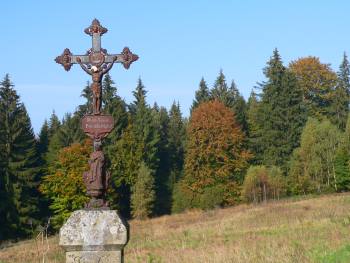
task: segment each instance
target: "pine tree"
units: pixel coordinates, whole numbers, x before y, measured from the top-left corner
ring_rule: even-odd
[[[154,177],[152,174],[152,170],[148,168],[144,162],[141,162],[139,169],[137,173],[137,179],[135,184],[133,185],[131,198],[132,212],[133,217],[137,219],[145,219],[149,217],[152,213],[155,199],[154,182]]]
[[[209,101],[210,97],[210,92],[208,87],[203,77],[202,78],[200,82],[199,87],[199,88],[195,93],[195,98],[192,104],[191,109],[191,113],[200,103]]]
[[[38,194],[37,190],[38,160],[38,156],[36,150],[35,138],[29,117],[25,107],[16,93],[10,80],[9,75],[6,75],[0,85],[0,127],[2,139],[0,143],[2,151],[2,173],[1,175],[4,186],[5,197],[2,201],[2,205],[0,211],[3,222],[2,228],[4,237],[29,235],[31,231],[31,225],[38,224]]]
[[[332,102],[331,109],[332,114],[330,115],[330,119],[340,130],[344,131],[346,126],[347,117],[349,112],[349,107],[350,85],[350,66],[347,57],[346,53],[344,53],[343,60],[341,64],[337,73],[338,77],[337,82],[333,96]]]
[[[306,118],[302,98],[302,93],[295,76],[283,66],[280,56],[277,49],[275,49],[271,58],[268,62],[264,72],[268,82],[262,83],[261,107],[259,119],[261,130],[261,146],[263,153],[263,163],[267,165],[275,165],[281,167],[286,171],[286,164],[292,152],[299,144],[300,137]]]

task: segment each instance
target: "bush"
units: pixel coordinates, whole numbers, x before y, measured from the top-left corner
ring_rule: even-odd
[[[190,191],[186,189],[182,181],[180,181],[174,185],[173,197],[172,208],[172,213],[179,213],[184,211],[188,208],[192,207],[192,201],[194,196],[193,192]]]
[[[257,203],[263,201],[265,202],[270,199],[279,199],[285,192],[286,188],[286,184],[285,179],[280,168],[275,166],[272,166],[268,168],[264,166],[252,166],[248,169],[243,185],[242,196],[248,201]]]

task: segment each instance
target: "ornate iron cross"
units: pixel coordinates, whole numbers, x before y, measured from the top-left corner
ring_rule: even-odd
[[[122,63],[125,69],[129,68],[132,62],[136,61],[139,57],[130,51],[128,47],[124,48],[121,54],[108,54],[106,49],[101,48],[101,36],[107,32],[107,28],[103,27],[97,19],[94,19],[89,27],[84,30],[84,32],[92,37],[92,48],[87,51],[85,55],[73,55],[67,47],[60,56],[56,57],[55,61],[63,66],[66,71],[69,71],[73,64],[79,64],[85,72],[92,76],[92,83],[91,87],[93,92],[93,114],[100,114],[101,108],[101,82],[103,75],[107,73],[112,67],[114,63]]]
[[[101,48],[101,36],[108,31],[103,27],[97,19],[94,19],[89,27],[83,31],[92,37],[92,48],[88,50],[85,55],[73,55],[67,47],[61,55],[56,57],[55,61],[63,66],[68,72],[73,64],[79,64],[85,72],[92,76],[92,82],[91,86],[93,98],[92,114],[85,115],[82,120],[82,128],[86,134],[92,138],[94,151],[91,153],[89,162],[90,170],[83,173],[83,179],[87,189],[87,194],[91,197],[90,201],[85,207],[92,208],[109,207],[105,197],[109,182],[110,177],[110,173],[106,171],[104,154],[102,150],[102,139],[110,133],[114,126],[114,122],[113,117],[109,115],[101,114],[102,86],[101,84],[103,76],[110,70],[115,63],[122,63],[127,70],[130,67],[131,63],[137,60],[138,56],[132,53],[127,46],[124,48],[121,54],[108,54],[106,49]]]

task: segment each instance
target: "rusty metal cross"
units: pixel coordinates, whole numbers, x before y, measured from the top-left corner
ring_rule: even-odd
[[[101,36],[108,30],[99,24],[101,23],[96,19],[94,19],[89,27],[84,30],[84,32],[92,37],[92,48],[87,51],[86,55],[73,55],[67,47],[62,54],[55,59],[55,61],[63,66],[66,71],[69,71],[73,64],[80,64],[79,59],[81,60],[81,63],[91,66],[100,66],[106,63],[106,64],[115,62],[120,63],[127,69],[130,67],[130,64],[138,59],[138,56],[134,54],[130,51],[128,47],[124,48],[121,54],[114,54],[108,55],[106,49],[101,48]]]
[[[101,114],[102,88],[101,82],[103,77],[112,67],[116,63],[122,63],[127,70],[130,67],[131,63],[137,60],[138,56],[134,54],[126,46],[120,54],[108,54],[106,49],[101,48],[101,36],[108,31],[103,27],[97,19],[94,19],[89,27],[83,31],[92,37],[92,48],[88,50],[85,55],[73,55],[67,47],[60,56],[56,57],[55,61],[63,66],[68,72],[73,64],[79,64],[84,71],[93,77],[91,87],[93,97],[92,114],[86,114],[82,120],[82,128],[85,133],[93,139],[93,145],[94,151],[91,153],[89,162],[90,170],[83,173],[83,179],[87,189],[87,193],[91,198],[86,207],[91,208],[108,207],[108,203],[105,199],[110,177],[110,173],[106,170],[104,154],[102,150],[102,139],[108,135],[112,130],[114,126],[114,121],[112,115]]]
[[[121,54],[108,54],[106,49],[101,48],[101,36],[107,32],[107,28],[103,27],[97,19],[94,19],[89,27],[84,30],[84,32],[92,37],[92,48],[87,51],[85,55],[73,55],[67,47],[60,56],[56,57],[55,61],[63,66],[66,71],[69,71],[73,64],[79,64],[85,72],[92,76],[92,83],[91,87],[93,92],[93,114],[97,115],[100,114],[101,106],[101,82],[103,75],[107,73],[112,67],[114,63],[123,63],[124,68],[128,69],[132,63],[138,59],[138,56],[131,52],[128,47],[124,48]]]

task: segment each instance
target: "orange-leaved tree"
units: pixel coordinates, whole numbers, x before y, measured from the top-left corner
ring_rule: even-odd
[[[191,198],[193,207],[208,208],[219,205],[233,204],[240,195],[239,188],[242,182],[242,173],[247,166],[247,162],[251,155],[248,151],[244,149],[244,135],[235,119],[234,113],[221,102],[215,100],[200,104],[192,113],[187,132],[187,145],[185,161],[185,174],[181,185],[191,191],[193,195]]]
[[[83,143],[76,143],[64,148],[59,151],[57,159],[48,169],[48,175],[45,176],[40,186],[40,190],[50,201],[50,208],[53,212],[52,223],[55,228],[60,227],[73,211],[82,208],[88,199],[83,181],[83,172],[88,170],[88,159],[92,149],[91,145],[91,141],[87,140]]]

